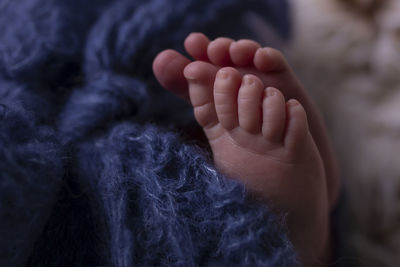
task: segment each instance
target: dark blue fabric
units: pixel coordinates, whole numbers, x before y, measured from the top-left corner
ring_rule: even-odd
[[[195,125],[189,106],[161,89],[151,73],[151,64],[155,55],[164,48],[182,49],[182,41],[189,32],[202,30],[217,35],[219,23],[225,19],[234,18],[246,10],[252,10],[266,17],[284,37],[288,35],[287,3],[281,0],[259,1],[223,0],[219,1],[143,0],[98,0],[92,1],[70,0],[2,0],[0,4],[0,251],[0,266],[239,266],[296,266],[296,256],[279,219],[263,205],[249,202],[245,196],[243,186],[220,175],[209,162],[206,152],[197,147],[182,131]]]

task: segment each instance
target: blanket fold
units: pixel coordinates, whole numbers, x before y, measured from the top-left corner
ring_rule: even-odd
[[[190,108],[183,102],[163,91],[156,83],[151,72],[151,63],[156,53],[166,48],[182,49],[182,41],[189,32],[202,30],[216,35],[219,22],[229,17],[234,18],[249,9],[269,18],[283,36],[288,35],[287,5],[284,0],[252,1],[226,0],[221,1],[135,0],[98,0],[89,2],[60,0],[7,0],[0,3],[0,231],[0,266],[282,266],[294,266],[298,264],[292,245],[288,240],[283,222],[265,206],[247,201],[243,186],[219,174],[209,161],[206,152],[178,133],[182,127],[194,124]]]

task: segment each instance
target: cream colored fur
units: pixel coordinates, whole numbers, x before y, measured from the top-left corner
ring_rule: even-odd
[[[316,100],[326,118],[342,166],[343,182],[347,192],[347,206],[349,210],[347,217],[350,233],[347,237],[355,257],[352,262],[357,262],[359,266],[400,266],[400,0],[292,0],[292,10],[294,29],[293,38],[287,50],[287,54],[297,74]]]

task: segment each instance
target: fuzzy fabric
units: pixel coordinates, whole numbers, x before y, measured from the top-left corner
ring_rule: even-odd
[[[351,256],[341,259],[345,264],[359,266],[399,266],[400,260],[400,194],[400,166],[399,162],[400,110],[400,0],[292,0],[293,26],[293,38],[287,51],[295,70],[299,77],[313,95],[317,103],[326,117],[342,167],[343,181],[346,190],[347,228],[346,242],[351,252]]]
[[[151,72],[151,63],[157,52],[169,47],[182,50],[182,41],[191,31],[204,31],[213,36],[229,29],[225,34],[249,37],[241,18],[248,11],[266,17],[284,39],[289,33],[286,2],[281,0],[259,1],[223,0],[219,1],[137,0],[100,0],[83,2],[79,0],[5,0],[0,3],[0,266],[293,266],[298,265],[296,255],[285,233],[285,223],[265,206],[247,200],[243,186],[222,176],[210,165],[207,153],[194,144],[189,135],[177,134],[183,129],[191,129],[195,126],[190,107],[158,86]]]

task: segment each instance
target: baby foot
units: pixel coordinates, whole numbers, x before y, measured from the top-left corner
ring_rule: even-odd
[[[307,116],[302,104],[292,99],[286,102],[283,94],[278,90],[269,86],[281,87],[285,95],[293,97],[309,105],[309,101],[289,70],[282,56],[275,50],[261,49],[257,43],[247,40],[243,40],[236,43],[229,39],[221,38],[211,43],[203,35],[191,36],[185,42],[186,49],[194,58],[202,61],[191,62],[173,50],[165,51],[158,56],[153,65],[155,74],[162,85],[184,97],[189,96],[194,108],[196,119],[203,128],[209,140],[216,166],[225,174],[243,182],[250,191],[256,195],[264,198],[279,209],[288,212],[289,233],[299,253],[301,260],[308,266],[314,265],[319,261],[327,260],[329,251],[329,201],[326,182],[326,174],[319,150],[308,127]]]
[[[217,168],[228,176],[239,180],[244,183],[249,191],[266,200],[278,209],[288,211],[289,227],[294,244],[303,251],[298,253],[304,257],[304,262],[317,258],[319,248],[323,248],[327,246],[329,222],[328,205],[325,180],[325,174],[318,150],[308,129],[307,118],[303,106],[297,101],[292,99],[285,103],[284,97],[280,91],[271,87],[265,89],[262,81],[256,76],[249,74],[242,76],[240,72],[233,68],[226,67],[219,70],[211,64],[202,62],[193,62],[186,67],[184,73],[189,82],[189,92],[196,119],[203,128],[209,141]]]
[[[320,113],[302,85],[298,81],[284,58],[280,52],[271,48],[263,48],[256,42],[249,40],[242,40],[236,41],[226,38],[219,38],[210,42],[206,36],[200,33],[192,33],[186,39],[184,44],[187,51],[195,60],[211,63],[219,68],[226,66],[232,66],[239,70],[242,74],[250,73],[260,77],[265,86],[273,86],[281,90],[286,99],[295,98],[304,106],[307,114],[310,131],[314,139],[322,158],[327,178],[327,188],[330,207],[332,207],[336,204],[340,187],[339,170],[332,146]],[[155,75],[160,83],[164,87],[185,99],[189,101],[188,88],[187,82],[183,74],[183,69],[192,61],[174,50],[164,50],[155,59],[153,63],[153,68]]]

